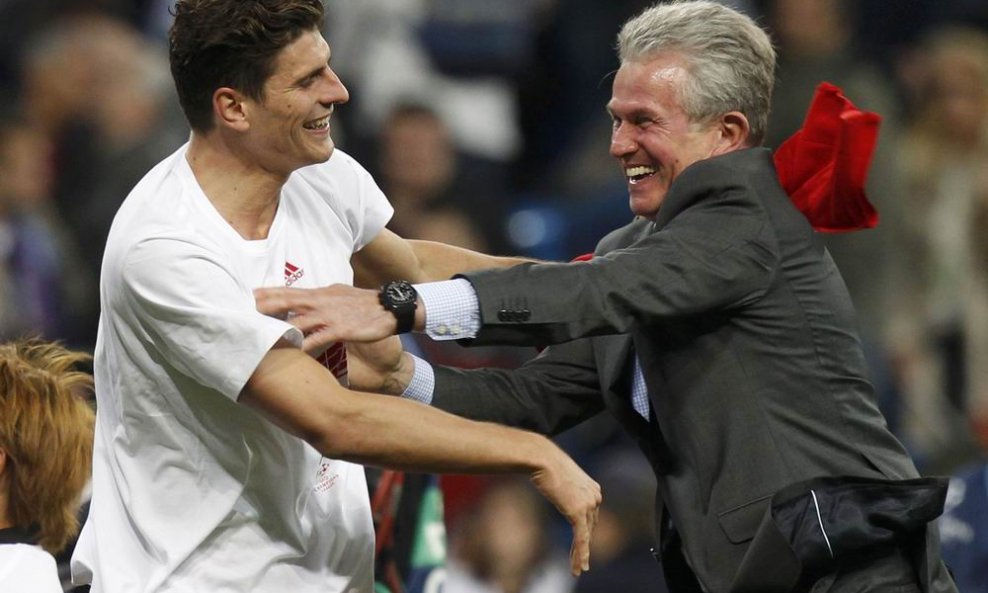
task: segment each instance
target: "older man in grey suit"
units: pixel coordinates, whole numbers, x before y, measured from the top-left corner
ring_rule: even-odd
[[[672,591],[955,591],[927,523],[941,512],[944,492],[940,481],[919,479],[912,461],[887,428],[868,381],[850,298],[829,253],[778,184],[769,150],[758,148],[765,133],[776,59],[768,36],[745,15],[713,2],[689,1],[654,6],[624,25],[619,37],[620,64],[608,109],[614,124],[610,151],[626,174],[634,221],[604,238],[590,263],[526,265],[474,273],[446,283],[412,285],[395,281],[377,293],[336,286],[305,293],[279,290],[257,294],[262,311],[293,311],[311,346],[335,339],[368,340],[415,328],[438,338],[468,338],[475,344],[555,344],[521,369],[460,371],[377,353],[369,362],[399,390],[457,414],[558,433],[607,408],[638,441],[657,474],[661,558]]]

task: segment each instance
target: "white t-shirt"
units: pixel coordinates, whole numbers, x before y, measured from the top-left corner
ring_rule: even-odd
[[[0,548],[0,590],[4,593],[62,593],[63,590],[58,575],[57,566],[54,558],[39,546],[27,544],[2,544]]]
[[[327,163],[296,170],[284,188],[267,240],[245,241],[217,212],[201,190],[185,158],[187,145],[152,169],[121,205],[109,234],[101,278],[102,313],[94,361],[98,407],[91,511],[72,561],[74,580],[93,583],[93,593],[203,592],[371,592],[373,587],[373,531],[363,467],[325,458],[305,442],[286,433],[236,401],[247,380],[274,343],[283,336],[300,344],[301,334],[286,322],[257,313],[252,288],[276,285],[312,287],[353,281],[349,258],[380,232],[393,211],[367,171],[338,149]]]

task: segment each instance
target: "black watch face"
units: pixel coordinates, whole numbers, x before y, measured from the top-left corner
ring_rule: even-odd
[[[400,283],[394,283],[387,286],[388,297],[392,302],[399,303],[407,303],[416,299],[416,293],[413,287],[408,282],[402,282]]]

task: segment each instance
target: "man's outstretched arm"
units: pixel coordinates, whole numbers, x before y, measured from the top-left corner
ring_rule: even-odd
[[[564,453],[542,435],[492,424],[469,421],[415,402],[387,396],[353,392],[341,386],[329,372],[310,357],[286,343],[280,343],[266,355],[249,380],[240,397],[240,402],[257,410],[285,430],[305,440],[327,457],[399,469],[428,472],[491,473],[511,472],[528,473],[534,484],[571,523],[574,533],[570,566],[575,574],[589,569],[589,543],[601,498],[599,486]]]
[[[348,343],[349,381],[356,389],[398,395],[428,404],[461,417],[532,430],[541,434],[556,435],[603,411],[605,406],[591,340],[583,339],[549,347],[520,367],[511,369],[485,368],[467,370],[432,365],[403,351],[399,342]]]
[[[377,288],[389,281],[401,279],[416,282],[422,282],[447,279],[458,273],[483,269],[506,267],[534,260],[524,258],[495,256],[433,241],[407,240],[384,228],[369,244],[352,256],[351,261],[355,274],[355,285],[367,288]]]

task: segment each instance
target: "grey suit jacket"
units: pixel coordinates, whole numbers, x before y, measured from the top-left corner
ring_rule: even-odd
[[[576,264],[533,264],[466,275],[478,293],[483,324],[475,344],[557,344],[517,371],[438,369],[434,405],[462,415],[557,433],[607,408],[623,423],[649,457],[658,479],[657,498],[680,534],[684,556],[706,592],[727,591],[773,494],[789,484],[822,476],[906,479],[918,476],[910,459],[886,426],[868,381],[851,302],[839,272],[819,239],[778,184],[769,150],[750,148],[690,165],[674,182],[654,223],[639,219],[605,237],[591,262]],[[653,412],[651,423],[632,410],[628,391],[632,347],[641,361]]]

